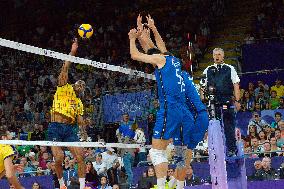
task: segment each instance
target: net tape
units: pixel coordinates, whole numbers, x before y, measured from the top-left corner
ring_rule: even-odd
[[[42,146],[51,146],[70,147],[97,147],[116,148],[151,148],[151,146],[150,145],[134,144],[115,143],[94,142],[64,142],[46,141],[34,141],[16,140],[0,140],[0,144],[13,145],[28,145],[33,146],[37,145]]]
[[[119,66],[112,65],[91,60],[73,56],[67,54],[61,53],[54,51],[37,47],[17,42],[1,38],[0,39],[0,46],[22,51],[39,55],[41,55],[65,61],[69,61],[75,63],[92,66],[96,68],[103,69],[111,71],[123,73],[129,75],[146,78],[146,79],[155,80],[155,76],[152,74],[148,74],[137,70],[133,70],[128,68],[126,68]]]

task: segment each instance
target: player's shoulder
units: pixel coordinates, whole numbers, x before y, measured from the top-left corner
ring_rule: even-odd
[[[0,151],[4,151],[8,149],[14,150],[12,149],[14,148],[10,145],[4,144],[0,144]]]
[[[0,154],[3,156],[8,156],[16,154],[16,150],[14,146],[3,144],[1,144],[0,147]]]

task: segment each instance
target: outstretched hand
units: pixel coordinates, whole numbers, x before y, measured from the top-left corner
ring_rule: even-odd
[[[141,36],[146,38],[150,38],[150,29],[148,28],[144,28],[141,33]]]
[[[74,56],[77,52],[78,46],[78,40],[76,37],[73,41],[73,43],[71,49],[71,53],[70,54]]]
[[[147,26],[151,29],[155,28],[155,24],[153,19],[150,15],[149,13],[148,16],[146,16],[148,24],[147,22]]]
[[[128,34],[129,35],[129,39],[136,39],[138,37],[138,33],[136,29],[131,29]]]
[[[139,14],[137,18],[137,29],[139,32],[143,30],[142,18],[143,17]]]

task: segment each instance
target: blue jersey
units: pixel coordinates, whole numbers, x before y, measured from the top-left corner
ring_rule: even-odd
[[[184,78],[185,86],[186,103],[192,113],[197,113],[203,110],[206,110],[206,108],[204,104],[202,102],[193,82],[193,81],[192,77],[187,73],[188,72],[182,71],[182,77]]]
[[[179,59],[173,56],[165,56],[166,60],[164,67],[160,69],[156,68],[155,70],[155,74],[157,83],[159,100],[161,105],[163,106],[163,104],[167,103],[172,104],[181,103],[185,103],[186,99],[185,98],[185,85],[181,72],[181,63]]]

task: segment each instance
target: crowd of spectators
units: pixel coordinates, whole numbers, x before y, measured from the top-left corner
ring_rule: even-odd
[[[260,0],[258,4],[259,13],[257,15],[254,21],[253,32],[250,37],[254,36],[257,39],[271,38],[278,37],[283,37],[284,35],[284,6],[283,1],[279,0]]]
[[[249,83],[247,88],[241,90],[242,92],[241,107],[241,111],[259,111],[271,109],[272,110],[279,109],[283,109],[284,107],[284,87],[281,80],[277,79],[274,85],[270,87],[262,81],[257,81],[257,85],[251,82]]]
[[[265,157],[261,159],[263,160],[256,160],[254,163],[254,172],[249,178],[248,176],[248,180],[256,180],[260,181],[267,180],[284,179],[283,171],[284,165],[284,163],[283,162],[278,170],[273,169],[271,165],[271,158],[267,157]]]

